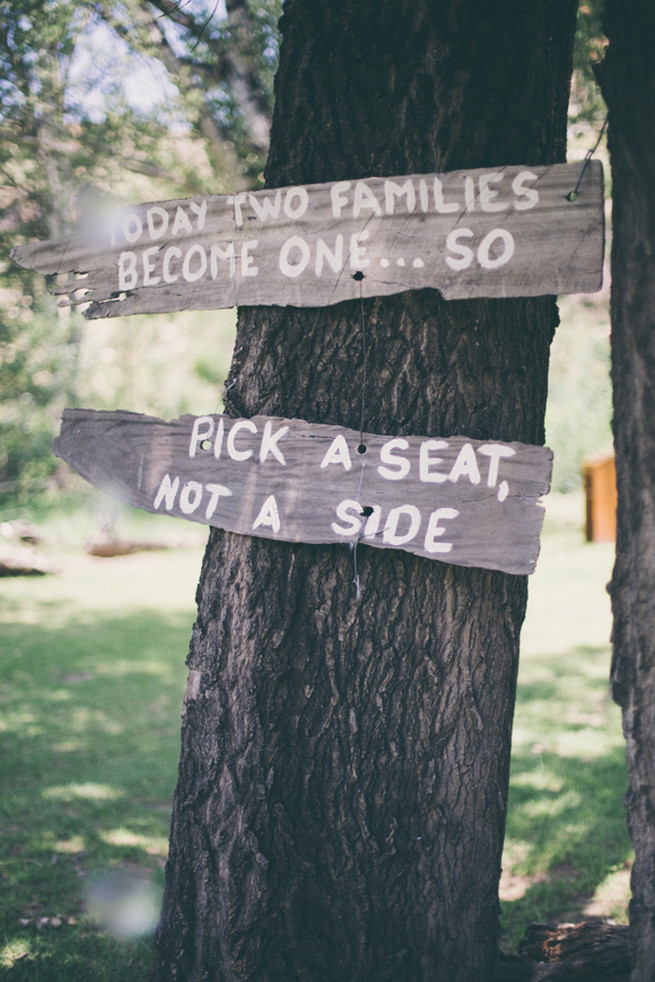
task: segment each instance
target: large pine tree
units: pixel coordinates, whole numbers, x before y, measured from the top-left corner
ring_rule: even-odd
[[[294,546],[213,531],[205,557],[192,642],[166,888],[153,973],[154,980],[273,982],[413,982],[486,982],[492,973],[498,937],[497,892],[503,839],[519,641],[528,588],[524,577],[445,565],[391,550],[357,549],[361,597],[354,588],[353,554],[346,548]],[[503,0],[491,5],[459,0],[287,0],[281,24],[282,42],[267,186],[510,164],[545,164],[563,160],[576,0]],[[558,319],[554,298],[444,302],[434,290],[316,309],[242,308],[226,408],[233,415],[271,414],[359,428],[364,370],[362,311],[367,337],[365,429],[383,434],[467,435],[474,438],[543,443],[549,345]]]

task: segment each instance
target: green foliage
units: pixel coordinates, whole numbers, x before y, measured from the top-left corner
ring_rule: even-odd
[[[119,408],[171,418],[186,413],[202,414],[219,410],[222,403],[222,385],[229,368],[236,327],[234,310],[137,316],[95,322],[92,330],[86,331],[80,348],[77,388],[80,404],[100,409]]]
[[[75,372],[76,342],[76,318],[50,316],[38,305],[33,305],[31,296],[21,296],[19,290],[13,290],[0,321],[0,390],[3,395],[0,405],[0,481],[6,490],[18,490],[25,487],[41,487],[55,470],[55,459],[49,454],[55,422],[66,401],[71,402],[70,384]]]
[[[129,407],[170,416],[193,408],[188,379],[180,379],[178,332],[169,351],[156,341],[160,333],[171,337],[171,318],[140,320],[114,327],[109,343],[100,352],[91,335],[107,336],[108,331],[59,312],[42,279],[10,262],[10,248],[29,240],[61,237],[112,203],[138,201],[228,190],[234,179],[248,180],[261,170],[264,146],[251,135],[247,117],[237,106],[250,87],[265,131],[272,103],[272,74],[277,51],[275,25],[280,0],[230,3],[230,17],[219,16],[216,5],[198,1],[179,5],[110,0],[72,4],[65,0],[0,0],[0,477],[0,493],[39,488],[56,469],[49,451],[62,407],[81,403],[115,408],[124,393],[132,396]],[[206,330],[202,336],[207,343],[201,356],[194,336],[186,346],[194,352],[187,373],[193,383],[193,362],[217,353],[211,409],[218,403],[217,381],[226,374],[223,316],[213,340]],[[101,356],[94,380],[87,355],[93,349]],[[176,321],[192,332],[197,321],[181,316]],[[135,89],[125,83],[134,78],[155,82]],[[236,96],[235,60],[244,76]],[[117,360],[101,361],[113,351]],[[207,396],[207,385],[196,394]]]
[[[611,609],[605,586],[611,574],[614,545],[583,542],[584,497],[582,493],[548,497],[541,552],[535,574],[530,578],[528,611],[522,635],[521,658],[513,740],[508,816],[501,888],[504,947],[514,951],[529,921],[580,921],[594,916],[611,917],[625,923],[630,894],[629,875],[632,856],[622,800],[627,778],[620,709],[612,701],[609,691]]]
[[[61,575],[39,579],[4,581],[0,615],[3,649],[0,687],[3,793],[0,810],[3,835],[0,844],[0,978],[46,982],[143,982],[152,956],[150,933],[158,913],[179,741],[179,719],[185,676],[184,658],[193,619],[193,594],[202,552],[197,547],[173,552],[144,553],[128,560],[95,560],[58,549],[57,557],[66,569]],[[132,923],[120,922],[107,904],[98,904],[99,890],[111,886],[119,872],[142,888]],[[57,518],[57,536],[83,534],[96,524],[91,514]],[[169,519],[172,535],[197,534],[186,522],[181,534]]]
[[[578,123],[585,121],[597,123],[601,122],[606,112],[605,104],[595,78],[594,69],[602,61],[607,43],[603,30],[603,16],[604,0],[581,0],[578,10],[574,49],[574,69],[569,113],[572,121]]]
[[[553,488],[561,493],[582,488],[582,464],[584,459],[602,452],[611,451],[613,444],[611,428],[612,400],[610,373],[610,345],[609,312],[606,298],[602,295],[560,297],[560,312],[561,322],[551,349],[551,360],[546,418],[546,443],[554,451]]]

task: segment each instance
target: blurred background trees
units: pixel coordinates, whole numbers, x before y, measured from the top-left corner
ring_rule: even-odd
[[[277,48],[276,26],[282,0],[187,0],[183,1],[99,0],[71,4],[68,0],[0,0],[0,491],[11,493],[44,487],[57,465],[48,452],[62,406],[77,404],[90,387],[102,403],[103,375],[119,375],[113,397],[134,383],[135,365],[142,360],[138,338],[132,342],[118,324],[97,332],[108,343],[82,351],[86,325],[80,315],[57,307],[41,277],[20,269],[8,259],[12,246],[36,238],[58,238],[112,203],[215,192],[257,184],[267,152]],[[216,369],[197,351],[195,379],[216,386]],[[179,386],[172,378],[166,388],[178,394],[156,410],[181,412]],[[143,326],[142,347],[152,348],[153,328]],[[165,334],[175,350],[169,318]]]

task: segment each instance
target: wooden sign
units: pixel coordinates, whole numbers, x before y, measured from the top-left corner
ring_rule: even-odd
[[[105,412],[77,409],[64,412],[60,434],[52,451],[73,466],[86,480],[126,503],[156,513],[165,513],[235,532],[291,542],[361,544],[406,550],[428,558],[520,574],[535,570],[543,512],[538,499],[549,491],[552,452],[545,448],[516,443],[471,440],[461,437],[392,437],[358,433],[346,428],[273,417],[234,419],[223,415],[184,416],[170,422],[128,412]]]
[[[410,289],[437,288],[445,298],[507,297],[596,291],[601,286],[604,245],[603,180],[601,163],[591,160],[577,195],[568,198],[578,183],[582,165],[512,166],[417,176],[355,180],[137,205],[117,212],[90,233],[81,233],[60,241],[23,245],[11,253],[19,264],[46,274],[73,274],[55,292],[69,295],[72,303],[90,303],[85,316],[95,318],[130,314],[254,305],[323,306],[362,296],[390,295]]]

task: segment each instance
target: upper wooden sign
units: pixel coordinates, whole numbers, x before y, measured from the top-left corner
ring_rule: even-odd
[[[62,240],[18,246],[11,255],[19,264],[46,274],[73,274],[55,291],[87,306],[86,317],[96,318],[129,314],[253,305],[323,306],[362,296],[389,295],[410,289],[437,288],[445,298],[508,297],[595,291],[601,287],[604,244],[603,180],[601,163],[591,160],[575,200],[568,197],[579,181],[582,165],[512,166],[429,175],[355,180],[136,205],[117,212],[89,231]]]
[[[538,501],[549,489],[553,453],[545,448],[516,443],[471,440],[460,437],[391,437],[359,433],[345,428],[272,417],[237,419],[219,415],[182,417],[171,422],[127,412],[66,410],[52,451],[72,465],[86,480],[125,502],[152,512],[166,513],[235,532],[292,542],[363,544],[399,549],[459,565],[480,567],[520,574],[533,572],[538,554],[543,511]]]

